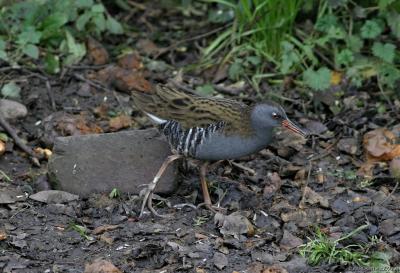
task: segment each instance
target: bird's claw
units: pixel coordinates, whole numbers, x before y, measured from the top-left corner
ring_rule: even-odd
[[[145,213],[145,207],[147,206],[151,213],[158,217],[163,218],[168,218],[171,216],[169,215],[164,215],[160,214],[154,209],[153,204],[153,194],[154,186],[151,184],[149,184],[148,187],[140,191],[139,195],[144,197],[143,198],[141,209],[139,216],[139,218],[142,218]]]

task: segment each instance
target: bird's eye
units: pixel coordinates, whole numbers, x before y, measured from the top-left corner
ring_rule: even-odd
[[[278,113],[274,112],[272,112],[272,118],[275,119],[280,119],[281,117]]]

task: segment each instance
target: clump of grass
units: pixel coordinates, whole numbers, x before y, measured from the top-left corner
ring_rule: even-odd
[[[116,188],[113,188],[111,192],[110,191],[109,196],[111,199],[120,197],[121,196],[121,192]]]
[[[73,230],[79,233],[80,236],[86,240],[90,240],[89,241],[93,240],[93,237],[92,237],[87,234],[88,232],[86,227],[82,226],[72,222],[69,226],[68,228]]]
[[[220,47],[229,44],[235,46],[245,45],[261,54],[276,56],[280,51],[280,45],[286,34],[292,33],[294,20],[301,7],[303,0],[290,0],[286,1],[272,0],[268,1],[260,0],[249,1],[245,0],[240,0],[236,3],[220,0],[215,0],[211,2],[216,2],[230,7],[235,12],[235,19],[230,30],[228,30],[222,35],[206,50],[205,55],[212,54]],[[224,39],[226,35],[230,39]]]
[[[379,241],[377,238],[371,238],[371,243],[366,245],[355,244],[345,245],[340,244],[345,240],[350,238],[361,231],[369,227],[369,225],[367,224],[359,227],[346,235],[335,240],[329,238],[317,227],[314,239],[308,238],[308,243],[300,246],[299,252],[301,256],[306,257],[309,264],[315,266],[323,263],[334,264],[334,263],[346,265],[353,265],[365,267],[372,267],[377,269],[390,266],[388,261],[389,257],[386,253],[378,252],[369,253],[371,248]]]
[[[234,11],[234,19],[231,28],[220,34],[204,51],[204,56],[207,60],[213,57],[223,49],[230,48],[229,56],[245,51],[253,51],[257,56],[269,58],[278,56],[281,49],[281,43],[286,35],[291,33],[293,29],[293,24],[297,14],[301,8],[302,0],[290,0],[286,1],[272,0],[268,1],[260,0],[249,1],[245,0],[240,0],[235,3],[223,0],[212,0],[211,2],[227,7]]]

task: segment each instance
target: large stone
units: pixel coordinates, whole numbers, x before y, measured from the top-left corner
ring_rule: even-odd
[[[8,120],[23,118],[27,115],[28,112],[26,107],[22,104],[16,101],[5,99],[0,99],[0,111],[4,118]]]
[[[85,197],[94,192],[99,193],[103,192],[108,193],[115,188],[122,192],[137,193],[144,188],[139,185],[150,183],[167,156],[171,154],[168,144],[160,136],[156,129],[147,130],[138,130],[124,131],[115,133],[86,135],[56,138],[53,154],[49,164],[50,181],[54,184],[54,188],[76,194]],[[172,192],[175,187],[175,177],[176,171],[175,166],[171,165],[164,174],[154,192],[163,194]]]

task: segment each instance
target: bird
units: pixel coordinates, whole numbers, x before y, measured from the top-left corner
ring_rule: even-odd
[[[139,217],[143,216],[146,206],[157,217],[167,217],[160,214],[152,206],[153,193],[159,180],[170,163],[181,158],[190,158],[199,160],[203,162],[199,168],[200,180],[203,196],[204,205],[209,209],[214,211],[209,193],[206,179],[207,167],[210,162],[235,159],[255,153],[263,149],[273,140],[274,128],[281,126],[304,137],[308,136],[306,132],[289,120],[283,108],[275,102],[260,102],[250,105],[230,99],[215,97],[205,97],[162,84],[155,84],[149,92],[137,91],[131,91],[135,106],[157,124],[160,132],[166,139],[170,146],[172,154],[166,158],[151,182],[147,186],[142,193],[143,199]]]

